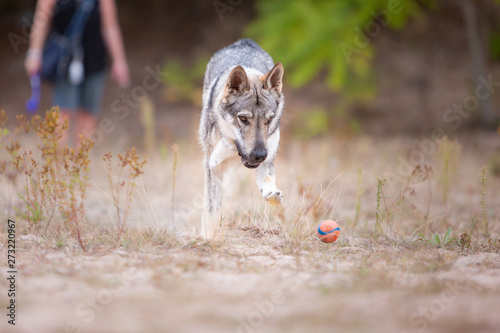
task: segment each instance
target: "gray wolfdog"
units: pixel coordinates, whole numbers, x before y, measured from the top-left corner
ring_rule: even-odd
[[[213,237],[216,233],[221,218],[220,213],[224,175],[229,167],[241,158],[241,162],[246,168],[256,169],[258,186],[264,199],[273,204],[280,204],[283,198],[282,192],[276,189],[274,161],[278,148],[280,136],[279,123],[284,107],[284,97],[282,93],[282,79],[284,70],[281,63],[274,63],[271,57],[255,41],[243,39],[215,53],[207,65],[204,81],[203,102],[199,132],[200,140],[205,154],[204,163],[205,178],[204,197],[204,208],[202,224],[202,237]]]

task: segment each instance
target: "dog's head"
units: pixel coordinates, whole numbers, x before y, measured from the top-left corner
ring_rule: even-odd
[[[268,152],[267,138],[278,128],[283,104],[282,87],[283,67],[281,63],[277,63],[266,75],[252,75],[248,76],[244,69],[240,66],[235,67],[229,75],[221,105],[223,109],[223,119],[233,129],[236,147],[243,163],[248,168],[256,168],[267,158]]]

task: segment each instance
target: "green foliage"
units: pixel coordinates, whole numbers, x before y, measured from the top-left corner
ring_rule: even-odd
[[[449,244],[453,242],[454,240],[452,236],[452,231],[451,226],[445,233],[442,237],[439,233],[434,233],[429,241],[429,243],[438,247],[444,247]]]
[[[25,202],[27,211],[23,211],[20,209],[14,206],[14,210],[18,213],[20,217],[27,220],[33,225],[38,225],[40,221],[41,221],[46,218],[43,216],[43,212],[41,211],[39,203],[35,201],[33,202],[28,201],[24,196],[18,193],[19,198]],[[26,186],[25,189],[26,191]]]
[[[58,240],[56,244],[56,248],[58,248],[59,249],[64,247],[65,245],[64,238],[63,240],[62,238]]]
[[[168,102],[191,101],[198,104],[201,99],[201,92],[198,88],[201,84],[208,60],[206,57],[200,57],[194,65],[190,66],[183,65],[180,60],[174,59],[169,61],[163,66],[162,73],[164,73],[162,77],[166,86],[165,95]]]
[[[428,238],[424,235],[422,234],[418,234],[418,236],[415,241],[425,242],[431,245],[433,245],[437,247],[445,247],[450,244],[451,244],[456,241],[455,237],[454,239],[451,226],[445,233],[442,237],[437,231],[436,233],[432,234],[430,238]],[[462,234],[460,244],[463,244],[463,242],[467,241],[467,244],[470,244],[470,237],[469,235],[465,233],[466,234]],[[466,238],[464,237],[469,237],[468,240],[463,240]]]
[[[377,182],[376,186],[377,186],[376,208],[376,212],[375,233],[375,238],[378,238],[382,233],[383,235],[383,230],[381,224],[382,220],[382,215],[380,207],[381,200],[386,198],[383,194],[383,188],[387,181],[388,180],[384,179],[377,178]]]
[[[498,30],[494,30],[490,35],[489,46],[490,54],[491,58],[495,59],[496,60],[500,59],[500,31]]]
[[[490,55],[492,59],[496,60],[500,59],[500,26],[495,26],[492,30],[489,37],[489,45]],[[495,0],[495,4],[500,4],[500,0]]]
[[[493,175],[499,177],[500,175],[500,151],[496,151],[491,157],[490,161],[490,165],[489,167]]]
[[[360,168],[358,171],[357,191],[356,195],[355,204],[355,217],[353,223],[353,225],[357,225],[359,220],[359,216],[361,209],[361,197],[364,192],[364,189],[362,188],[363,176],[363,169]]]
[[[448,197],[450,189],[453,184],[457,172],[461,147],[457,140],[450,140],[445,136],[437,142],[438,144],[438,150],[436,156],[436,163],[438,167],[438,173],[440,181],[444,205],[445,205],[446,214],[447,216],[447,211]]]
[[[485,200],[487,189],[487,176],[486,178],[487,167],[483,166],[481,170],[481,186],[480,199],[481,209],[483,217],[483,224],[485,228],[485,232],[487,237],[489,237],[489,232],[490,232],[489,228],[488,217],[488,210],[486,206]]]
[[[247,35],[258,40],[262,47],[269,51],[277,61],[281,61],[285,66],[287,79],[293,87],[301,87],[327,69],[326,82],[330,88],[337,91],[341,90],[347,97],[358,98],[368,98],[373,96],[375,89],[371,67],[374,50],[370,42],[374,38],[386,27],[398,30],[402,29],[410,17],[418,16],[422,10],[416,1],[392,0],[338,0],[334,1],[324,0],[305,1],[297,0],[258,0],[255,5],[259,16],[246,30]]]
[[[303,139],[307,139],[328,133],[329,129],[330,130],[328,113],[322,109],[313,109],[299,114],[294,127],[294,135],[299,138]]]

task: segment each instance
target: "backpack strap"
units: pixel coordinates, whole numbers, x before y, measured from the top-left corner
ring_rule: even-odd
[[[82,0],[82,3],[77,8],[64,34],[64,36],[72,42],[76,43],[80,40],[89,17],[92,10],[95,4],[96,0]]]

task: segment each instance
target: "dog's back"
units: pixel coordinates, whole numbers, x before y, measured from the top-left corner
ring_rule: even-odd
[[[274,63],[270,55],[266,52],[255,42],[249,39],[241,39],[214,54],[207,66],[204,82],[205,90],[209,87],[211,83],[223,74],[228,74],[235,66],[240,65],[246,69],[253,69],[263,74],[269,71],[273,67]]]

